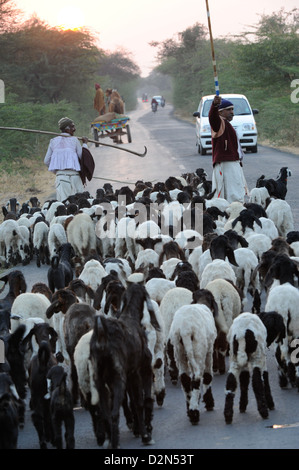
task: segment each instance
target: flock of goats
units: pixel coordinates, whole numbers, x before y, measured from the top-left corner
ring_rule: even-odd
[[[57,448],[75,448],[73,408],[78,401],[89,411],[97,444],[115,449],[120,445],[119,416],[122,407],[128,428],[146,444],[151,443],[154,401],[162,407],[165,395],[165,373],[169,374],[172,383],[180,383],[186,400],[187,417],[193,425],[199,422],[201,400],[208,411],[214,408],[212,381],[214,373],[227,374],[224,411],[225,423],[232,423],[235,392],[240,387],[239,412],[246,412],[250,376],[260,416],[265,419],[274,405],[267,373],[266,349],[274,342],[280,387],[299,387],[299,369],[294,359],[295,341],[299,337],[298,288],[299,232],[295,231],[292,212],[286,200],[288,168],[282,168],[278,180],[259,178],[246,204],[214,197],[205,171],[201,169],[155,184],[138,181],[132,191],[128,186],[115,191],[109,183],[98,189],[94,199],[89,193],[77,194],[62,202],[51,200],[41,205],[36,197],[21,206],[13,198],[2,208],[4,219],[0,226],[0,260],[2,267],[11,268],[0,277],[8,292],[0,301],[0,344],[4,353],[4,362],[0,364],[0,448],[17,448],[19,428],[24,426],[25,408],[29,406],[41,449],[49,444]],[[47,283],[35,283],[28,293],[25,276],[16,266],[31,263],[48,265]],[[248,299],[252,299],[251,311],[243,311]],[[197,220],[203,221],[200,232]]]

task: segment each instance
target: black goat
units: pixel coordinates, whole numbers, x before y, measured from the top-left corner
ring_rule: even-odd
[[[55,359],[51,352],[50,346],[47,341],[43,341],[40,346],[37,354],[32,359],[29,368],[29,385],[31,394],[30,403],[30,408],[32,411],[32,420],[38,434],[40,449],[47,449],[47,442],[53,442],[53,437],[50,410],[50,401],[46,398],[47,390],[47,376],[48,372],[52,366],[57,364]]]
[[[49,287],[53,293],[57,289],[61,289],[65,287],[72,281],[73,277],[72,259],[75,255],[74,249],[70,243],[63,243],[59,249],[59,255],[54,255],[51,260],[51,266],[48,271],[47,275]]]
[[[291,176],[291,172],[288,167],[282,167],[280,170],[276,180],[272,179],[265,179],[265,175],[263,175],[258,179],[256,183],[256,187],[266,187],[269,193],[270,197],[274,197],[280,199],[285,200],[287,192],[287,179]]]
[[[16,198],[10,198],[6,205],[7,206],[2,206],[2,212],[5,218],[6,218],[10,215],[14,215],[16,220],[19,216],[19,214],[18,209],[20,205]]]
[[[3,291],[7,283],[9,286],[9,290],[5,297],[0,300],[0,335],[4,336],[9,333],[11,325],[10,324],[10,318],[11,308],[13,303],[17,296],[21,294],[26,292],[27,288],[26,282],[24,276],[22,272],[18,270],[14,270],[0,278],[4,282]]]
[[[73,403],[71,394],[66,384],[67,375],[62,366],[52,366],[47,375],[47,381],[50,381],[50,411],[53,434],[53,445],[58,449],[63,449],[62,428],[63,423],[65,427],[65,433],[66,449],[75,449],[75,441],[74,434],[75,422],[73,410]]]
[[[0,372],[0,450],[9,449],[17,449],[18,437],[19,429],[18,431],[19,424],[18,401],[15,395],[14,386],[11,378],[9,374],[5,372]]]
[[[20,427],[24,427],[25,409],[25,401],[27,390],[26,388],[27,384],[27,379],[25,365],[25,348],[22,341],[26,326],[21,324],[15,331],[14,333],[7,335],[1,339],[4,343],[4,352],[5,359],[4,363],[0,363],[0,372],[8,373],[14,385],[16,391],[15,394],[18,406],[18,422]]]
[[[130,398],[134,420],[134,434],[140,434],[144,443],[149,443],[151,440],[153,404],[151,393],[153,377],[151,364],[152,356],[147,344],[145,332],[141,325],[141,321],[143,316],[144,302],[148,302],[148,295],[143,285],[132,283],[128,287],[123,297],[123,307],[119,318],[115,319],[101,315],[97,315],[90,343],[90,355],[94,373],[95,385],[100,398],[101,410],[108,427],[108,432],[112,448],[117,448],[119,443],[119,411],[126,398],[126,391]],[[154,312],[149,308],[152,324],[159,328]]]

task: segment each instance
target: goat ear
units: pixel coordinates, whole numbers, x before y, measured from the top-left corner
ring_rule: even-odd
[[[58,308],[61,304],[59,300],[58,300],[54,302],[47,308],[46,313],[46,315],[48,319],[52,317],[54,313],[57,313],[59,311]]]
[[[228,258],[229,262],[233,265],[237,267],[239,266],[236,261],[234,254],[234,250],[230,247],[228,246],[226,250],[226,255]]]
[[[53,340],[54,338],[55,342],[58,338],[58,334],[54,328],[52,327],[50,327],[49,330],[50,334]]]
[[[150,316],[151,323],[154,327],[156,329],[159,331],[160,331],[160,326],[157,320],[156,315],[154,310],[153,305],[149,296],[150,295],[146,295],[146,303]]]
[[[216,301],[214,299],[213,302],[213,307],[214,317],[217,317],[219,312],[218,307],[218,305]]]
[[[238,241],[241,245],[241,246],[246,248],[247,246],[248,248],[249,244],[245,238],[239,235],[238,237]]]
[[[265,288],[269,288],[273,282],[273,280],[275,277],[275,276],[277,269],[275,266],[271,266],[268,271],[266,275],[264,280],[264,284]]]

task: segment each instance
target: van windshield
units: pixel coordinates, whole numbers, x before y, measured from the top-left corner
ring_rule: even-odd
[[[251,110],[247,102],[244,98],[230,98],[229,101],[233,102],[234,108],[234,115],[237,116],[244,115],[248,115],[252,114]],[[202,115],[204,117],[208,117],[209,111],[213,100],[206,100],[203,106]]]

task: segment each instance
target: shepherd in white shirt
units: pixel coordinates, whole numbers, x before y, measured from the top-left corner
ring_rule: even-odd
[[[84,187],[80,175],[80,162],[82,155],[82,148],[80,142],[74,135],[76,128],[74,122],[70,119],[66,117],[59,120],[58,124],[62,134],[50,140],[49,146],[45,157],[44,162],[48,167],[48,169],[56,174],[56,179],[55,183],[56,187],[56,197],[58,201],[64,201],[71,195],[84,191]],[[88,137],[82,137],[83,147],[87,148]]]

